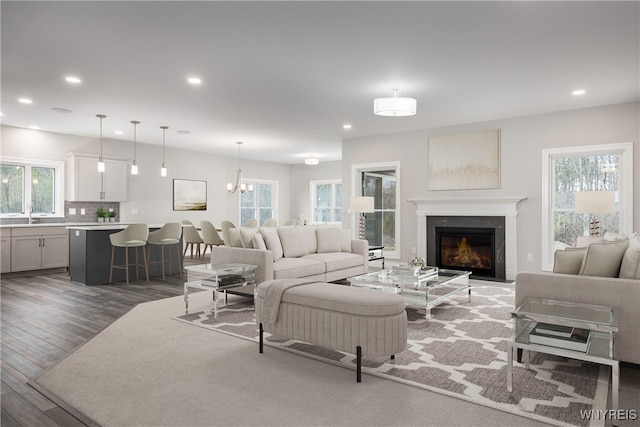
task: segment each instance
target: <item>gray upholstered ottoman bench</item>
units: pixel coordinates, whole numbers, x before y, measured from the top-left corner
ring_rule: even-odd
[[[263,282],[257,287],[256,298],[256,322],[260,329],[259,352],[263,353],[263,332],[268,332],[281,337],[303,341],[315,345],[356,355],[357,382],[361,382],[361,357],[393,356],[404,350],[407,343],[407,317],[405,309],[406,301],[398,295],[368,289],[325,283],[302,279],[282,279]]]

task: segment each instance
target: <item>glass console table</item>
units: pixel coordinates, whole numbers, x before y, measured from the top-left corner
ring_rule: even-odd
[[[214,309],[214,317],[217,321],[218,304],[220,291],[224,293],[226,304],[226,291],[231,288],[249,285],[254,283],[254,272],[257,267],[256,265],[237,263],[211,263],[184,267],[187,271],[187,281],[184,286],[185,313],[188,313],[188,288],[204,289],[213,291]]]
[[[507,390],[512,393],[513,385],[513,349],[517,349],[519,356],[523,350],[533,351],[607,365],[611,366],[612,378],[612,409],[618,411],[619,381],[619,364],[615,352],[615,335],[618,331],[618,320],[615,308],[604,306],[535,298],[528,298],[511,314],[514,323],[512,337],[507,344]],[[579,340],[581,344],[571,344],[566,341],[576,341],[569,338],[571,336],[576,337],[580,334],[587,340]],[[529,369],[529,358],[527,357],[526,368]]]

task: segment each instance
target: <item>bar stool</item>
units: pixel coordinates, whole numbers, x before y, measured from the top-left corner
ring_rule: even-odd
[[[136,276],[139,280],[139,267],[144,265],[146,274],[146,280],[149,281],[147,256],[144,247],[146,245],[149,234],[149,230],[147,224],[131,224],[125,229],[119,232],[113,233],[109,235],[110,241],[112,245],[111,263],[110,268],[109,283],[112,283],[113,269],[125,269],[126,284],[129,284],[129,248],[135,248],[136,261],[134,265],[136,268]],[[115,251],[116,246],[125,248],[125,264],[114,265]],[[144,264],[139,264],[138,248],[142,246],[142,251],[144,260]]]
[[[175,245],[178,258],[178,264],[180,268],[180,274],[182,278],[182,267],[181,252],[179,246],[182,235],[182,227],[180,223],[167,223],[161,228],[149,233],[147,241],[149,245],[148,254],[148,264],[162,264],[162,278],[165,279],[165,266],[166,262],[169,262],[169,274],[171,274],[172,259],[171,258],[171,250],[169,247],[169,259],[165,261],[165,246]],[[160,246],[161,254],[161,260],[151,261],[151,245],[156,245]]]
[[[196,255],[199,259],[201,255],[201,244],[205,242],[200,235],[191,221],[187,220],[182,220],[183,230],[183,234],[185,245],[184,253],[183,254],[183,259],[186,254],[187,250],[191,247],[191,258],[193,258],[194,246],[196,247]]]

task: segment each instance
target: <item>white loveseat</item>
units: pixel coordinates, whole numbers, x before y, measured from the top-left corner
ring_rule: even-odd
[[[302,227],[280,227],[242,228],[230,229],[230,246],[218,246],[213,248],[211,258],[213,262],[235,262],[258,265],[255,272],[257,284],[267,280],[280,279],[308,278],[324,282],[329,282],[343,279],[368,272],[368,241],[352,239],[350,230],[331,227],[300,226]]]
[[[640,365],[640,242],[637,235],[633,235],[629,238],[615,241],[600,241],[591,243],[586,247],[578,247],[555,251],[554,272],[521,272],[516,277],[516,308],[528,297],[532,297],[591,304],[610,306],[617,308],[619,332],[616,336],[617,355],[619,360]]]

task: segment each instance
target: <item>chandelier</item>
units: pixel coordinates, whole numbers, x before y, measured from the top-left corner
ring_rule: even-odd
[[[245,193],[247,191],[253,191],[253,185],[251,184],[247,185],[243,183],[241,164],[241,160],[240,149],[243,142],[239,141],[235,143],[239,144],[238,145],[238,167],[236,175],[235,187],[230,181],[227,185],[227,189],[230,194],[235,192],[239,189],[241,193]]]
[[[393,97],[379,98],[374,99],[374,114],[382,116],[411,116],[416,114],[417,106],[417,102],[414,98],[398,97],[398,93],[402,88],[395,85],[388,88],[393,94]]]

